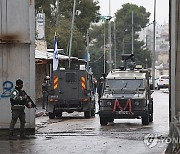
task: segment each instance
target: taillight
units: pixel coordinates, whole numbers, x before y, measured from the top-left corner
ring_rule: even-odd
[[[58,76],[54,76],[54,89],[57,89],[58,87]]]
[[[81,77],[81,89],[84,91],[86,87],[85,81],[85,77]]]
[[[89,99],[88,98],[84,98],[84,99],[79,100],[82,102],[89,102]]]

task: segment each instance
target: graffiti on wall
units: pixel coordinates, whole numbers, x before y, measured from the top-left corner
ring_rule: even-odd
[[[10,97],[11,93],[11,91],[12,91],[14,86],[12,82],[10,81],[5,81],[4,83],[3,81],[2,87],[3,91],[1,92],[0,90],[0,99],[3,98]]]

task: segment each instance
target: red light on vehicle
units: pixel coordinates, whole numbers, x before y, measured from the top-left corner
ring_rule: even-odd
[[[89,99],[88,98],[84,98],[84,99],[79,100],[82,102],[89,102]]]

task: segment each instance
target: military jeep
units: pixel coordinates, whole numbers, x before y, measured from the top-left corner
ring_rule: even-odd
[[[142,124],[144,125],[148,125],[150,121],[151,123],[153,120],[153,98],[151,97],[151,93],[152,93],[150,89],[149,80],[150,74],[148,70],[138,69],[134,68],[136,67],[131,68],[127,68],[127,64],[126,66],[125,64],[126,68],[124,68],[113,70],[108,74],[105,80],[104,89],[102,97],[100,99],[99,108],[100,124],[103,125],[107,125],[108,122],[113,122],[115,118],[116,119],[130,119],[141,118],[142,120]]]

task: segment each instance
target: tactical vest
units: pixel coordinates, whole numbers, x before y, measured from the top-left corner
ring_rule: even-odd
[[[11,105],[11,109],[17,109],[24,110],[25,108],[25,106],[27,102],[27,100],[18,100],[21,96],[25,96],[24,95],[22,91],[18,91],[17,89],[14,89],[11,94],[10,101]]]

